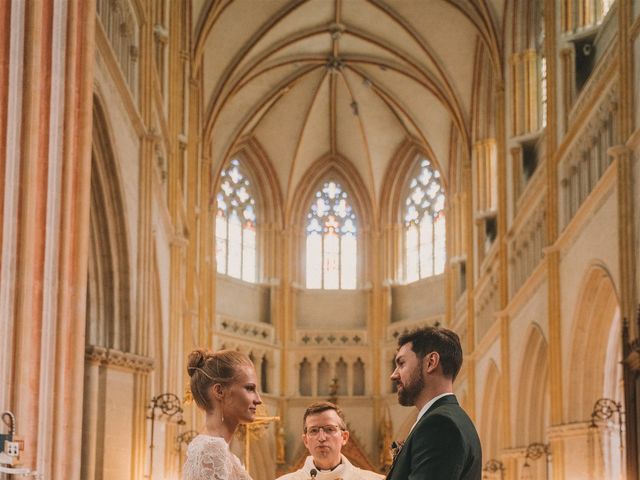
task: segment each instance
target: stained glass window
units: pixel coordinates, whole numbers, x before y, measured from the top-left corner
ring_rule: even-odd
[[[306,236],[306,287],[312,289],[356,289],[357,260],[357,227],[356,216],[349,202],[349,196],[337,182],[329,181],[317,192],[307,214]]]
[[[547,106],[548,102],[547,97],[547,70],[546,59],[543,55],[540,60],[540,90],[541,112],[541,126],[542,128],[546,127],[547,121]]]
[[[544,8],[542,2],[536,4],[536,11],[535,15],[536,21],[535,47],[537,52],[538,62],[539,99],[539,127],[542,128],[546,127],[547,121],[547,66],[544,47],[545,37],[545,27]]]
[[[422,158],[416,175],[410,180],[407,196],[405,201],[403,218],[405,226],[405,276],[407,283],[431,276],[443,273],[446,259],[446,230],[444,208],[445,195],[440,182],[440,173],[433,167],[428,159]]]
[[[232,159],[221,173],[221,185],[216,197],[217,209],[215,224],[217,272],[250,282],[256,282],[256,221],[255,202],[250,181],[243,171],[239,159]]]
[[[603,0],[601,1],[600,10],[599,21],[602,21],[606,16],[611,8],[614,2],[614,0]]]

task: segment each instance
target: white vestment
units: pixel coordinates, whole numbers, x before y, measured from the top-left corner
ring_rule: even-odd
[[[276,480],[307,480],[311,479],[310,473],[313,468],[318,472],[314,480],[378,480],[384,478],[384,476],[371,471],[361,469],[352,465],[344,455],[341,455],[342,460],[341,464],[331,471],[321,471],[315,467],[312,456],[307,457],[304,465],[300,470],[281,476]]]

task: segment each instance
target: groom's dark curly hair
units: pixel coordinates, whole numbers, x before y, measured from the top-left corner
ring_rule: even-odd
[[[451,330],[445,328],[432,326],[427,326],[410,331],[401,335],[398,340],[398,349],[410,341],[412,344],[412,349],[421,360],[429,353],[434,351],[438,353],[440,357],[440,362],[442,369],[444,375],[454,380],[459,372],[463,361],[463,354],[459,336]]]

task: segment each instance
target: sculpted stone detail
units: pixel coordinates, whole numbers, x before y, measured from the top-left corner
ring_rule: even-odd
[[[216,327],[219,331],[241,337],[249,338],[252,340],[268,343],[275,343],[275,332],[273,326],[265,324],[246,322],[222,316],[217,316],[216,323]]]
[[[151,372],[154,368],[154,359],[147,357],[117,350],[94,345],[88,345],[85,351],[85,359],[93,363],[97,363],[101,365],[110,366],[115,366],[139,372]]]
[[[305,330],[297,331],[297,343],[312,346],[345,346],[349,345],[356,346],[366,345],[368,343],[367,332],[363,330],[325,331]]]

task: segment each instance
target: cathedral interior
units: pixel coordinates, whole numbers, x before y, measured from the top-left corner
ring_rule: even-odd
[[[480,432],[485,479],[640,479],[640,268],[640,0],[7,0],[0,3],[0,412],[5,412],[0,434],[13,432],[22,441],[19,460],[0,457],[0,478],[14,478],[9,468],[35,472],[43,479],[180,479],[187,444],[202,427],[204,417],[187,398],[186,355],[196,347],[240,350],[254,361],[264,404],[258,421],[239,430],[231,445],[255,480],[270,480],[299,466],[307,454],[301,440],[303,411],[312,401],[332,399],[345,411],[352,438],[343,452],[358,466],[382,472],[390,467],[390,442],[407,436],[417,409],[399,406],[390,377],[399,334],[423,325],[442,325],[457,331],[464,346],[464,363],[454,391]]]

